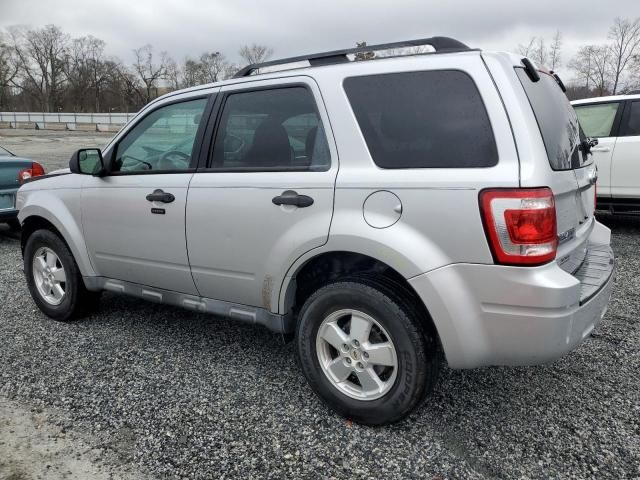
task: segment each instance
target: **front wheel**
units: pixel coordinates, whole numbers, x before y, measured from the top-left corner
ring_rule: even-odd
[[[65,321],[78,318],[85,314],[98,300],[98,294],[86,290],[78,267],[68,247],[60,237],[49,230],[44,229],[33,232],[27,240],[24,251],[24,270],[29,290],[36,304],[43,313],[56,320]]]
[[[409,304],[406,296],[381,283],[357,280],[333,283],[320,289],[309,298],[301,310],[297,334],[298,353],[303,371],[312,388],[326,403],[340,414],[364,424],[379,425],[399,420],[413,410],[427,394],[437,379],[439,364],[437,344],[424,327],[418,311]]]

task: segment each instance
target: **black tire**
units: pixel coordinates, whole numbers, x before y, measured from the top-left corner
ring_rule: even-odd
[[[419,309],[413,306],[407,292],[393,284],[362,277],[342,280],[320,288],[307,300],[301,310],[296,334],[298,353],[302,370],[312,388],[325,403],[341,415],[367,425],[380,425],[398,421],[407,415],[425,399],[437,380],[441,362],[437,340],[431,328],[425,328],[425,320]],[[382,397],[372,400],[361,400],[350,397],[335,387],[322,370],[316,348],[316,338],[321,324],[326,317],[340,309],[353,309],[361,311],[374,318],[388,333],[397,353],[398,361],[397,372],[394,384]]]
[[[29,290],[33,299],[40,310],[52,319],[59,321],[67,321],[79,319],[96,306],[100,294],[96,292],[91,292],[86,289],[79,269],[66,243],[55,233],[49,230],[43,229],[34,231],[27,239],[24,251],[24,270]],[[49,303],[42,297],[35,284],[33,268],[33,257],[42,246],[50,249],[56,254],[65,270],[66,278],[64,297],[59,305],[53,305]]]

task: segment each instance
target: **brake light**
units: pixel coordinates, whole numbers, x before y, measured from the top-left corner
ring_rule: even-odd
[[[555,259],[558,242],[557,237],[556,214],[554,197],[550,188],[537,188],[535,189],[497,189],[485,190],[480,193],[480,206],[485,229],[494,258],[498,263],[512,265],[540,265]]]
[[[26,180],[31,178],[44,175],[45,173],[44,169],[41,164],[36,162],[32,162],[31,167],[26,169],[20,170],[18,174],[18,181],[21,186]]]

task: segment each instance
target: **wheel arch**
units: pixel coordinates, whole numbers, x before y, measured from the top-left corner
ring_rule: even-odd
[[[352,279],[360,278],[364,281],[378,282],[392,288],[403,296],[406,301],[412,302],[412,306],[418,310],[429,333],[437,335],[437,331],[427,307],[407,280],[399,271],[388,264],[372,256],[354,251],[340,250],[320,252],[306,259],[291,269],[283,283],[279,302],[280,312],[294,316],[309,296],[319,288],[328,283],[346,278]]]
[[[39,229],[46,229],[51,231],[58,235],[65,243],[69,248],[77,264],[80,271],[83,276],[96,276],[89,258],[81,227],[76,221],[73,216],[60,200],[54,201],[60,204],[58,209],[62,214],[59,216],[54,214],[49,208],[45,208],[39,205],[29,205],[22,208],[19,216],[22,228],[21,239],[21,247],[23,255],[24,253],[24,248],[29,237],[32,233]]]

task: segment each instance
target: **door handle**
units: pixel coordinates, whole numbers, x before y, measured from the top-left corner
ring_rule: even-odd
[[[287,190],[280,195],[273,198],[272,200],[273,204],[278,205],[290,205],[298,207],[303,208],[311,206],[314,202],[313,198],[305,195],[300,195],[296,192],[292,190]]]
[[[592,146],[591,151],[600,152],[608,152],[610,151],[610,147],[593,147]]]
[[[152,202],[172,203],[175,199],[174,195],[170,193],[167,193],[160,189],[156,189],[153,193],[147,195],[145,200]]]

